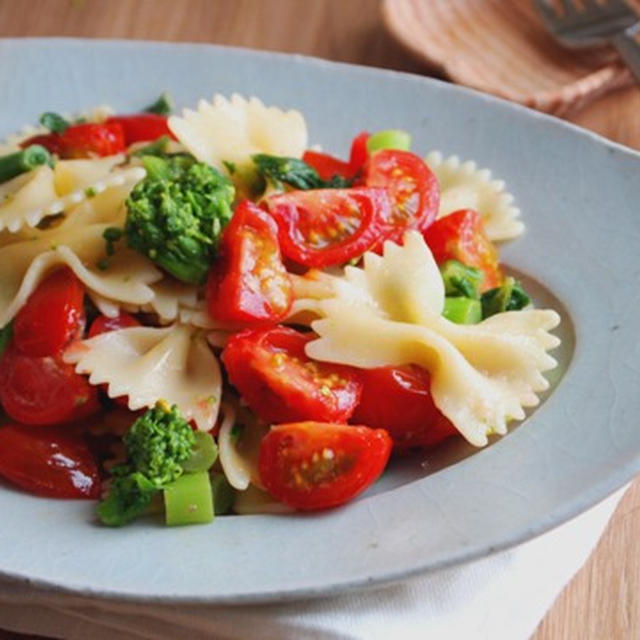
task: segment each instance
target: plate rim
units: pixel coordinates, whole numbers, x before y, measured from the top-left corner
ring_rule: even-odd
[[[571,501],[550,511],[545,519],[496,543],[473,548],[465,547],[445,560],[423,561],[410,570],[404,569],[310,587],[240,594],[193,596],[180,594],[166,595],[130,593],[116,589],[96,589],[79,585],[60,584],[52,580],[30,577],[17,571],[8,571],[0,565],[0,578],[8,582],[50,592],[117,602],[225,605],[242,605],[265,603],[280,603],[346,593],[359,589],[383,586],[474,561],[517,546],[558,527],[599,503],[633,479],[640,469],[640,448],[626,463],[619,466]],[[56,45],[100,45],[149,49],[160,47],[164,49],[199,49],[220,54],[230,51],[246,56],[266,59],[273,58],[309,64],[336,71],[365,73],[371,76],[401,77],[411,82],[433,85],[440,91],[469,94],[489,104],[517,112],[529,119],[539,120],[549,126],[572,131],[573,133],[630,158],[640,166],[640,152],[577,125],[495,96],[440,80],[411,73],[350,63],[332,61],[313,56],[198,42],[178,42],[99,38],[32,37],[28,38],[0,38],[0,48],[5,44],[24,46],[32,42]]]

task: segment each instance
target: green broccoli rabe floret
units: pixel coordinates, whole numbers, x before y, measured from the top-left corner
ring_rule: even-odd
[[[210,166],[196,161],[186,154],[168,158],[145,156],[142,160],[148,176],[136,185],[126,202],[127,214],[125,232],[129,246],[147,256],[166,271],[178,279],[187,283],[198,284],[203,282],[213,259],[220,233],[232,217],[231,204],[234,198],[234,188],[231,182]]]
[[[52,165],[52,159],[48,150],[39,145],[31,145],[25,149],[0,157],[0,184],[45,164]]]
[[[295,189],[303,190],[327,188],[345,188],[351,186],[353,181],[337,175],[328,180],[323,180],[315,169],[300,159],[267,155],[268,154],[256,154],[251,156],[257,171],[263,178],[276,186],[281,186],[283,183]]]
[[[507,277],[501,286],[490,290],[481,295],[482,315],[484,319],[501,312],[519,310],[529,305],[531,301],[529,297],[518,282],[512,277]]]
[[[171,407],[164,401],[160,401],[132,424],[123,439],[127,454],[126,462],[111,469],[113,478],[106,498],[98,505],[97,515],[104,524],[111,526],[121,526],[144,514],[150,505],[153,495],[185,473],[182,464],[187,462],[191,456],[196,441],[196,437],[191,427],[175,406]]]
[[[160,488],[178,478],[183,472],[182,463],[189,459],[196,440],[193,430],[189,424],[180,414],[176,406],[171,407],[163,402],[159,402],[155,407],[136,420],[125,435],[123,439],[127,452],[130,466],[147,477],[155,487]]]
[[[484,276],[482,271],[453,259],[445,261],[439,268],[445,287],[445,292],[447,296],[460,296],[475,299],[479,298],[479,288]]]
[[[149,508],[153,495],[159,490],[142,474],[136,472],[113,478],[107,495],[99,504],[96,511],[99,519],[103,524],[114,527],[122,526],[145,514]]]

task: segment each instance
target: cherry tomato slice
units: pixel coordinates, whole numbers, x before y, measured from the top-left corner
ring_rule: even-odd
[[[89,330],[88,338],[91,338],[101,334],[120,329],[136,327],[141,326],[141,324],[135,317],[123,312],[117,316],[112,318],[101,315],[95,318]]]
[[[35,425],[54,425],[85,418],[99,410],[96,388],[90,385],[86,378],[76,373],[72,366],[63,362],[59,356],[35,357],[24,354],[12,343],[5,352],[0,363],[0,402],[6,413],[13,419],[24,424]]]
[[[325,153],[308,150],[303,154],[303,161],[314,168],[322,180],[329,180],[335,176],[340,176],[348,179],[353,177],[350,164]]]
[[[0,476],[32,494],[48,497],[74,499],[98,499],[100,495],[100,480],[97,465],[83,437],[60,428],[35,429],[19,425],[0,426]]]
[[[364,182],[369,187],[385,188],[388,192],[392,207],[391,215],[388,219],[390,230],[389,238],[395,242],[401,242],[405,231],[411,229],[425,231],[436,218],[440,199],[437,179],[421,158],[410,152],[389,149],[375,152],[369,157],[365,167]]]
[[[305,191],[295,191],[270,197],[268,201],[269,210],[278,224],[280,245],[283,254],[295,262],[310,267],[320,267],[342,264],[361,255],[380,239],[390,214],[390,203],[385,189],[354,188],[350,189],[325,189]]]
[[[391,439],[385,430],[365,427],[312,422],[275,425],[262,440],[259,458],[259,469],[261,481],[269,492],[284,503],[301,510],[317,510],[338,506],[350,500],[370,486],[380,476],[388,461],[392,445]]]
[[[363,387],[360,403],[352,417],[352,422],[378,428],[386,428],[394,443],[394,450],[402,451],[410,448],[432,446],[459,432],[454,427],[435,406],[430,390],[430,376],[425,370],[417,366],[395,367],[388,366],[360,371]]]
[[[362,170],[368,158],[368,153],[367,144],[370,136],[369,132],[363,131],[353,139],[350,151],[349,166],[350,175],[354,176]]]
[[[102,157],[116,154],[126,150],[124,131],[119,123],[85,123],[68,127],[62,134],[54,133],[32,137],[21,143],[20,147],[25,148],[33,144],[40,144],[63,159],[90,158],[96,156]]]
[[[224,231],[220,243],[219,256],[210,271],[207,283],[207,296],[209,312],[213,318],[226,322],[252,324],[269,322],[274,323],[286,317],[292,302],[292,289],[290,280],[282,261],[278,241],[278,227],[269,215],[249,200],[244,200],[237,207],[231,221]]]
[[[100,315],[92,322],[88,335],[88,339],[101,334],[120,329],[141,326],[141,323],[134,317],[124,312],[113,318]],[[128,409],[128,396],[121,396],[112,399],[116,404],[123,408]],[[102,384],[98,388],[108,396],[107,389],[108,385]]]
[[[126,146],[130,145],[137,142],[148,141],[152,141],[162,136],[169,136],[174,139],[176,138],[169,129],[167,122],[167,117],[158,114],[148,113],[140,113],[142,114],[123,115],[115,116],[110,118],[105,121],[109,124],[115,123],[121,127],[124,133],[124,138]]]
[[[313,361],[306,356],[304,349],[306,344],[315,337],[311,334],[304,334],[289,328],[279,326],[273,328],[248,330],[234,335],[229,341],[221,356],[230,380],[251,408],[259,417],[268,422],[285,422],[301,420],[316,420],[336,422],[345,422],[352,414],[360,398],[361,386],[358,370],[349,367]]]
[[[503,276],[499,267],[497,249],[487,237],[480,214],[473,210],[468,209],[457,211],[438,220],[424,233],[424,237],[433,254],[434,258],[438,264],[450,259],[455,259],[469,266],[475,267],[483,271],[485,276],[481,286],[481,291],[486,291],[502,284]]]
[[[84,286],[70,269],[64,268],[55,272],[42,281],[18,313],[14,322],[14,341],[18,349],[27,355],[40,357],[57,355],[74,339],[82,335],[85,323],[84,298]]]

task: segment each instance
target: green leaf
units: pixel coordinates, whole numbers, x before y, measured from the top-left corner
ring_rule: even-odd
[[[145,108],[144,112],[167,116],[171,114],[173,110],[173,101],[170,95],[165,92],[153,103]]]

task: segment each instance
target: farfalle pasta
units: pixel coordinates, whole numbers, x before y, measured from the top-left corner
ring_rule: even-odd
[[[505,185],[473,163],[430,153],[425,160],[410,151],[409,133],[392,129],[354,137],[348,161],[310,147],[303,114],[233,94],[172,115],[170,100],[164,95],[144,112],[121,115],[102,109],[81,121],[51,113],[42,114],[40,127],[14,135],[0,153],[0,402],[10,424],[0,425],[0,464],[8,436],[19,443],[36,426],[65,425],[65,439],[44,428],[52,444],[25,458],[25,474],[6,478],[24,489],[54,497],[99,499],[96,518],[106,526],[120,526],[160,509],[169,525],[207,523],[216,515],[324,510],[342,504],[364,492],[382,473],[391,454],[419,448],[425,457],[443,440],[461,435],[478,448],[488,444],[490,435],[504,435],[550,387],[545,374],[557,365],[550,353],[560,342],[551,332],[561,320],[556,311],[536,308],[521,284],[501,265],[494,241],[514,238],[525,230]],[[45,451],[62,451],[72,464],[61,468]],[[83,483],[75,483],[68,469],[82,469]]]

